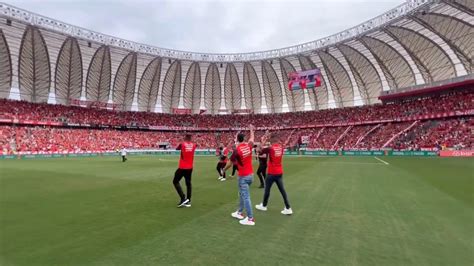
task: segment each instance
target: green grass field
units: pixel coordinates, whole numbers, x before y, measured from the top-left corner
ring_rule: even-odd
[[[268,211],[264,213],[255,211],[256,223],[254,227],[243,226],[229,216],[237,205],[237,190],[236,179],[218,183],[214,168],[217,159],[210,157],[196,158],[193,180],[193,208],[176,209],[178,198],[170,180],[177,165],[175,157],[131,157],[127,163],[121,163],[118,158],[98,157],[83,159],[0,160],[0,265],[167,265],[171,264],[220,265],[318,265],[474,265],[474,159],[382,157],[390,165],[386,165],[372,157],[347,157],[285,158],[286,173],[284,180],[295,215],[287,217],[280,214],[283,203],[276,186],[272,192]],[[252,187],[252,205],[262,202],[263,190],[257,189],[258,180]]]

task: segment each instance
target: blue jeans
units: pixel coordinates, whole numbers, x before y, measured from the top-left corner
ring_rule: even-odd
[[[249,187],[252,184],[253,180],[253,174],[249,174],[251,175],[243,176],[239,176],[238,180],[239,192],[239,209],[238,211],[242,213],[245,207],[247,214],[248,218],[253,218],[252,204],[251,203]]]

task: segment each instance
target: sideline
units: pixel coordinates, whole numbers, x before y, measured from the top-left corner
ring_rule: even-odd
[[[374,158],[383,163],[386,165],[389,165],[389,163],[383,160],[378,158],[379,157],[374,157]]]

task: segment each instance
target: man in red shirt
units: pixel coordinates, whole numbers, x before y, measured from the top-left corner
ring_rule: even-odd
[[[268,154],[268,166],[267,177],[265,181],[265,189],[263,201],[261,204],[255,206],[257,210],[266,211],[271,188],[275,182],[283,198],[285,206],[285,208],[280,212],[285,215],[291,215],[293,212],[290,206],[284,186],[282,177],[283,173],[282,160],[284,151],[284,147],[287,143],[281,145],[279,142],[279,137],[275,134],[270,135],[270,146],[261,149],[260,154]],[[263,136],[261,142],[266,143],[266,136]]]
[[[245,225],[255,225],[252,208],[249,188],[253,181],[252,151],[254,139],[254,129],[253,125],[250,125],[250,137],[247,143],[245,140],[245,135],[242,133],[237,134],[237,143],[231,157],[231,162],[228,162],[224,170],[226,170],[232,167],[232,163],[236,164],[238,169],[239,202],[239,209],[231,214],[232,217],[239,219],[240,224]],[[244,207],[247,213],[247,218],[243,214]]]
[[[177,192],[180,197],[180,202],[178,203],[178,207],[191,207],[191,198],[192,190],[191,179],[193,167],[194,153],[196,148],[196,144],[191,141],[191,134],[186,134],[183,142],[179,144],[176,150],[180,150],[180,156],[178,169],[176,170],[173,181],[174,186]],[[185,196],[180,184],[180,181],[184,176],[187,190],[187,194]]]

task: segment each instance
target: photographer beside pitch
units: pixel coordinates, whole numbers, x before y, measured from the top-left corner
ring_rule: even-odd
[[[275,182],[283,198],[285,206],[285,208],[280,212],[285,215],[289,215],[294,214],[289,203],[286,191],[283,184],[283,172],[282,161],[284,150],[285,145],[286,147],[287,141],[283,145],[279,143],[279,138],[274,132],[270,137],[270,146],[262,148],[260,151],[261,154],[268,154],[268,167],[267,176],[265,182],[265,188],[263,200],[261,204],[255,206],[257,210],[263,211],[267,211],[267,206],[271,188]],[[266,143],[266,134],[262,138],[261,143]]]
[[[243,225],[255,225],[250,196],[250,186],[253,181],[252,150],[254,141],[254,125],[249,125],[250,133],[250,137],[248,142],[244,142],[246,136],[242,133],[238,133],[236,140],[237,140],[236,147],[231,155],[231,159],[224,168],[224,172],[231,167],[233,163],[237,165],[238,171],[239,200],[239,209],[231,214],[232,217],[240,220],[239,223]],[[247,217],[243,216],[243,210],[246,209]]]

